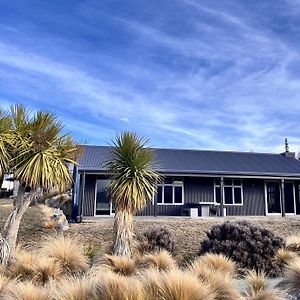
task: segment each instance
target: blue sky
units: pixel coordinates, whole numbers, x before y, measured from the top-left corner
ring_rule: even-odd
[[[300,0],[294,0],[233,0],[229,1],[169,0],[133,1],[101,0],[76,1],[0,0],[0,104],[5,107],[17,102],[23,103],[34,109],[40,108],[54,111],[65,124],[66,130],[72,133],[78,141],[93,144],[106,144],[120,131],[133,130],[149,138],[152,146],[165,147],[278,152],[283,150],[283,139],[288,136],[292,150],[300,151]]]

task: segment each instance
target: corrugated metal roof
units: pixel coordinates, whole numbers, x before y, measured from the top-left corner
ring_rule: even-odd
[[[287,176],[300,177],[300,161],[293,158],[278,154],[246,152],[215,151],[199,150],[162,149],[154,149],[155,153],[155,159],[157,163],[159,171],[163,173],[192,174],[248,175],[257,176]],[[102,172],[106,171],[105,166],[108,160],[112,158],[112,152],[113,148],[108,146],[93,146],[85,145],[83,154],[79,162],[79,171],[87,171]]]

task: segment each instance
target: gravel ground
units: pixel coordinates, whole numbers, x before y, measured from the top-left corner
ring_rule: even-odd
[[[196,255],[201,241],[206,236],[205,233],[210,229],[212,225],[223,222],[225,220],[247,220],[267,227],[283,238],[293,235],[300,235],[300,217],[288,217],[284,218],[270,217],[227,217],[223,219],[219,218],[200,218],[196,219],[172,217],[159,217],[155,218],[149,217],[136,217],[134,223],[135,233],[138,234],[147,228],[154,226],[165,226],[173,232],[177,239],[178,243],[179,255],[183,257],[187,257],[191,255]],[[93,245],[100,249],[100,252],[106,252],[110,249],[113,236],[113,218],[99,218],[95,221],[88,221],[78,224],[71,224],[68,234],[72,236],[76,236],[86,245]],[[47,230],[43,228],[43,218],[39,207],[29,207],[22,221],[18,239],[20,243],[31,248],[35,248],[38,243],[46,235],[51,234],[51,230]],[[0,226],[3,226],[9,213],[12,209],[12,204],[6,200],[0,200]]]

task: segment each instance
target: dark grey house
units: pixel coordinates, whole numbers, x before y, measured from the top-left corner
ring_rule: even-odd
[[[281,154],[276,154],[245,152],[208,151],[165,149],[154,149],[160,172],[164,175],[164,183],[158,186],[157,195],[140,214],[144,216],[153,215],[175,216],[188,215],[191,211],[196,212],[201,216],[219,215],[236,216],[293,215],[300,214],[300,161],[294,158],[293,154],[287,151]],[[84,151],[78,165],[74,170],[73,209],[73,216],[76,221],[86,217],[109,216],[114,215],[114,208],[107,196],[106,189],[109,179],[105,166],[107,161],[112,155],[112,148],[107,146],[84,146]]]

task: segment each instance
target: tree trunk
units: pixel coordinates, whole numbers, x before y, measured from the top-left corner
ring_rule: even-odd
[[[24,196],[25,192],[24,188],[20,188],[20,192],[16,200],[15,208],[9,216],[4,227],[3,236],[4,242],[0,243],[0,255],[1,253],[0,259],[1,263],[6,266],[10,264],[13,259],[15,258],[15,254],[17,238],[21,220],[24,214],[36,193],[34,191],[30,192],[27,196]],[[4,246],[8,247],[10,251],[4,251]]]
[[[131,252],[131,248],[133,233],[133,217],[132,213],[124,210],[116,210],[115,218],[114,223],[114,235],[115,235],[113,251],[114,255],[131,257],[132,253]]]

